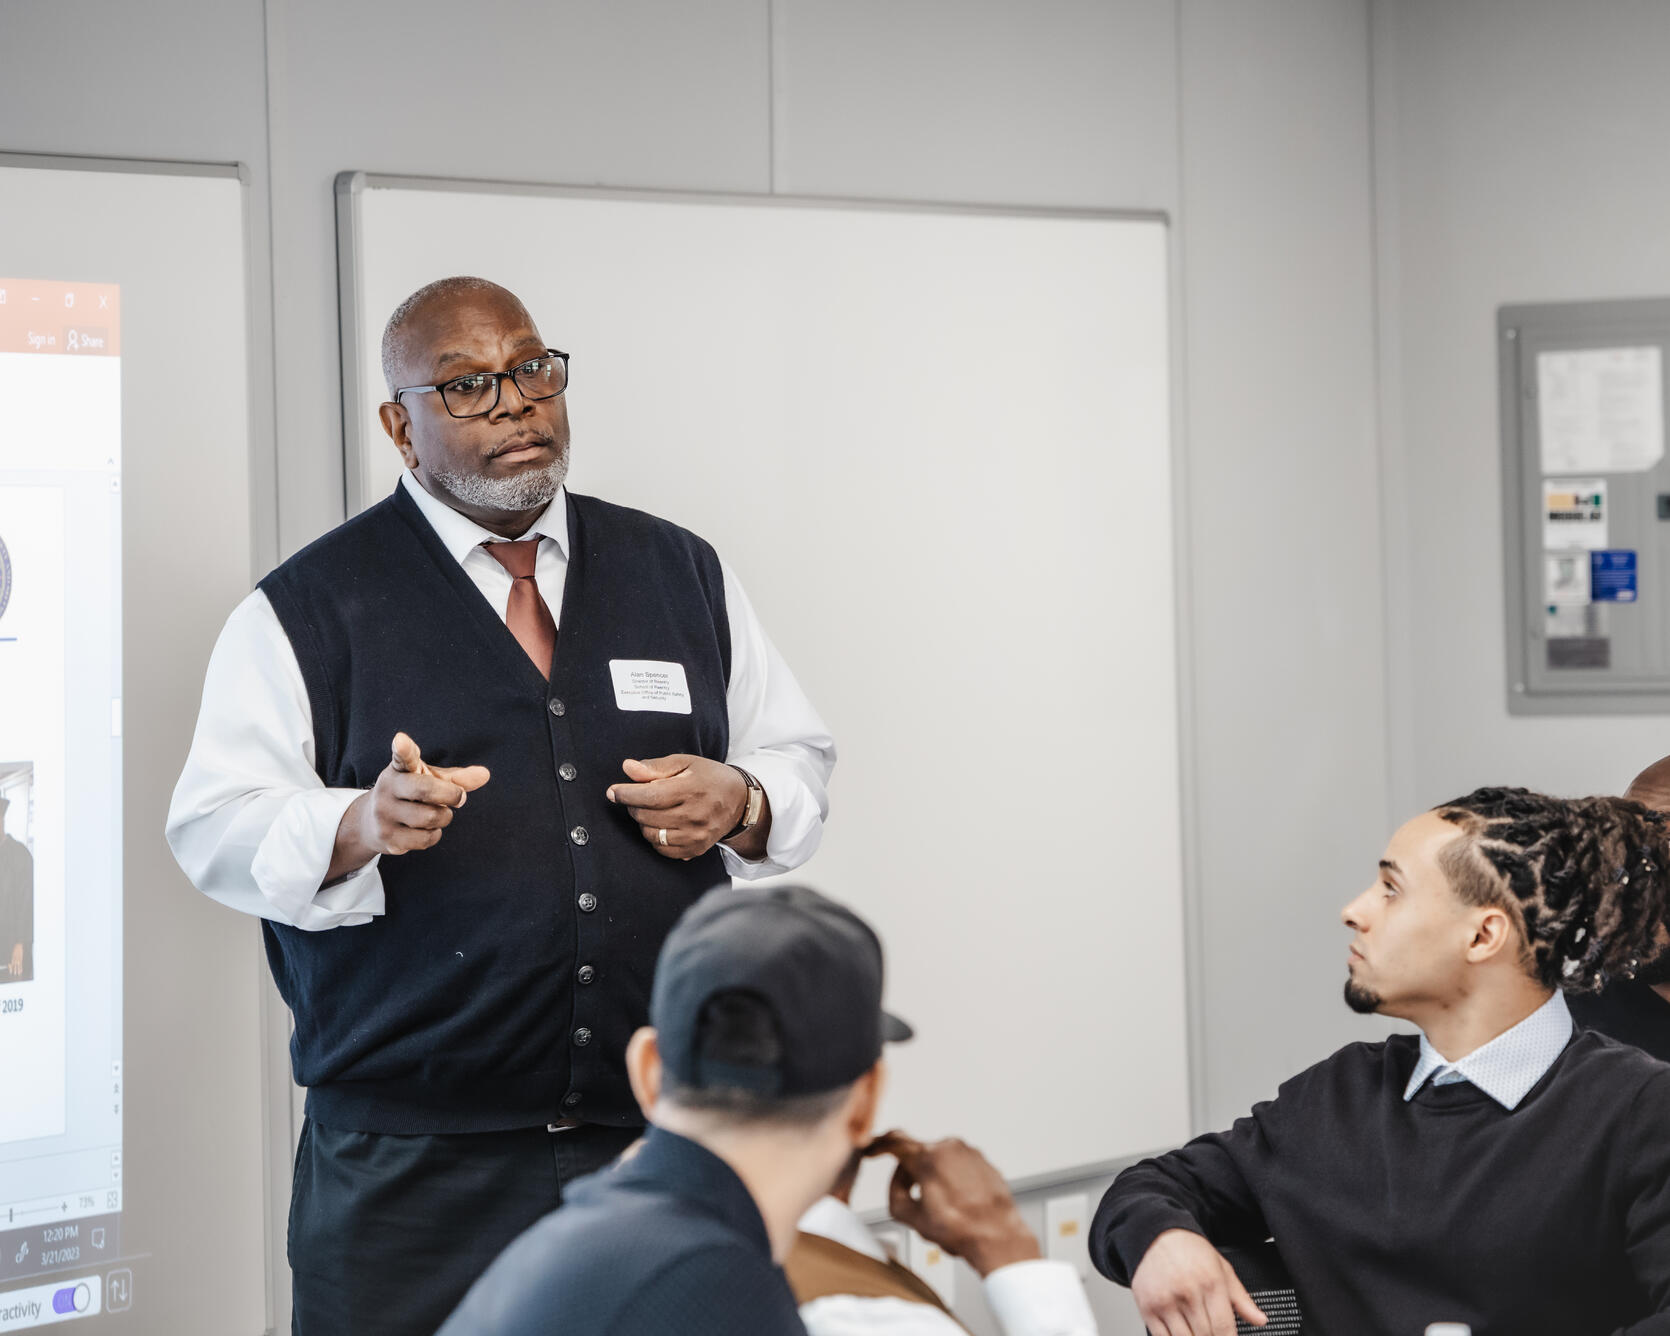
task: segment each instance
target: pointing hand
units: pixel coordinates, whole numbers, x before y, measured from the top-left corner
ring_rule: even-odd
[[[470,793],[488,783],[489,771],[483,766],[447,767],[433,766],[423,761],[417,744],[402,731],[393,738],[391,763],[380,773],[373,789],[355,804],[364,803],[359,818],[360,836],[374,852],[391,856],[434,846]]]

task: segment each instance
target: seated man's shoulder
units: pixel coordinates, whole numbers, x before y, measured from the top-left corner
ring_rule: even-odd
[[[548,1331],[555,1320],[574,1333],[653,1332],[655,1314],[681,1302],[709,1302],[729,1289],[747,1288],[751,1276],[781,1277],[765,1256],[703,1225],[701,1217],[672,1200],[611,1194],[592,1208],[570,1206],[550,1213],[519,1236],[480,1278],[437,1336],[530,1336]],[[635,1313],[642,1321],[627,1321]]]
[[[1400,1084],[1412,1069],[1418,1055],[1419,1041],[1415,1035],[1395,1034],[1383,1040],[1353,1042],[1284,1081],[1279,1088],[1279,1099],[1289,1102],[1346,1096],[1360,1092],[1372,1094],[1388,1084]]]
[[[799,1336],[804,1330],[794,1298],[785,1276],[765,1252],[738,1239],[710,1236],[704,1241],[688,1238],[669,1248],[628,1287],[616,1281],[624,1299],[608,1323],[598,1327],[599,1336],[730,1336],[743,1331],[759,1336]]]
[[[1563,1057],[1562,1069],[1567,1078],[1640,1092],[1655,1100],[1670,1099],[1670,1065],[1636,1046],[1596,1030],[1579,1029],[1573,1036]]]
[[[643,1285],[644,1297],[663,1296],[668,1300],[699,1301],[735,1306],[742,1303],[743,1296],[751,1296],[750,1302],[780,1293],[787,1299],[790,1310],[794,1305],[785,1275],[770,1256],[737,1240],[716,1240],[689,1243],[670,1252]]]
[[[545,1217],[527,1233],[538,1237],[538,1246],[563,1270],[582,1270],[600,1263],[641,1275],[672,1264],[689,1253],[714,1246],[716,1241],[730,1239],[696,1208],[672,1195],[626,1191],[611,1191],[582,1199]]]

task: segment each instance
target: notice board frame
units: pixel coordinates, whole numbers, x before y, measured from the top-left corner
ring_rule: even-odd
[[[1497,314],[1505,604],[1505,679],[1508,714],[1520,716],[1670,714],[1670,664],[1657,676],[1621,675],[1610,669],[1582,670],[1583,674],[1550,678],[1542,619],[1544,615],[1540,423],[1538,412],[1537,355],[1543,352],[1641,346],[1659,347],[1666,371],[1664,386],[1670,389],[1670,297],[1504,305]],[[1670,615],[1670,600],[1660,595],[1654,616]],[[1670,425],[1669,406],[1663,420]]]

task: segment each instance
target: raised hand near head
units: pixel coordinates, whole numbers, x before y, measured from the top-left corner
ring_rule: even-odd
[[[982,1277],[1004,1265],[1040,1257],[1039,1243],[1024,1222],[1002,1176],[978,1151],[961,1140],[951,1139],[925,1144],[894,1130],[874,1139],[865,1154],[894,1156],[898,1164],[889,1187],[889,1211],[893,1218],[956,1256],[963,1257]]]

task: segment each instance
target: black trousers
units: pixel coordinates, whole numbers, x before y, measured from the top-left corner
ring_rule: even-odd
[[[504,1132],[405,1136],[337,1130],[306,1120],[297,1149],[288,1232],[288,1254],[293,1277],[293,1336],[432,1336],[478,1276],[517,1235],[560,1204],[565,1186],[605,1166],[641,1134],[638,1130],[588,1126],[553,1132],[542,1127]]]

